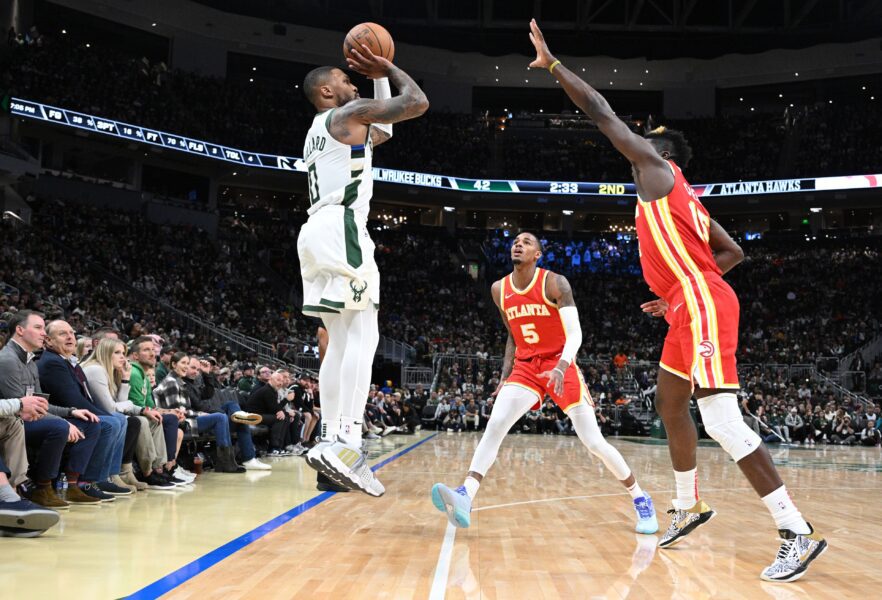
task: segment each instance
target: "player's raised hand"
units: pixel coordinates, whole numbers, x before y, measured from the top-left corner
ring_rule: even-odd
[[[555,368],[537,375],[541,379],[550,379],[546,387],[548,388],[552,388],[554,392],[557,396],[561,396],[563,392],[564,378],[564,372],[559,368],[555,367]]]
[[[361,44],[361,49],[352,48],[351,53],[346,59],[349,67],[353,70],[371,79],[376,79],[387,77],[389,71],[393,66],[391,62],[381,56],[375,55],[366,44]]]
[[[641,304],[640,307],[644,313],[648,313],[654,317],[664,317],[669,306],[668,303],[661,299],[658,299]]]
[[[535,19],[531,19],[530,26],[531,31],[529,34],[530,39],[533,44],[536,51],[536,59],[528,65],[532,68],[548,68],[554,63],[556,59],[551,53],[546,43],[543,35]]]

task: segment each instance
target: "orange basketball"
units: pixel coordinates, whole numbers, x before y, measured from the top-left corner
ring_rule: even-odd
[[[343,49],[344,53],[344,58],[351,57],[351,51],[354,46],[358,50],[362,50],[361,44],[368,46],[375,55],[383,57],[392,62],[394,55],[394,43],[388,31],[380,25],[370,22],[366,22],[355,26],[349,31],[344,39]]]

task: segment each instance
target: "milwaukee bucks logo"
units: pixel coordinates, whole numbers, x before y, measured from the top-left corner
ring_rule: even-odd
[[[361,301],[363,293],[365,292],[368,286],[366,281],[363,286],[359,288],[354,285],[356,284],[352,281],[350,281],[350,287],[353,293],[353,301],[357,303]]]

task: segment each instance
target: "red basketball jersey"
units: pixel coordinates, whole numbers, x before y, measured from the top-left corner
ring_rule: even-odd
[[[645,281],[656,295],[666,300],[679,288],[681,283],[694,279],[697,274],[705,273],[722,274],[715,261],[709,244],[710,228],[710,216],[674,161],[668,161],[675,178],[673,190],[666,196],[654,201],[644,201],[638,197],[635,221],[638,238],[641,265]]]
[[[502,280],[499,303],[507,321],[516,345],[516,358],[521,361],[537,357],[547,358],[561,355],[566,341],[566,335],[557,306],[546,297],[545,292],[546,280],[550,272],[537,267],[533,279],[525,289],[519,290],[513,285],[511,273]]]

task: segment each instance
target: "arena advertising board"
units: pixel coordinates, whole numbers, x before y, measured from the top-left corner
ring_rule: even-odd
[[[10,103],[10,112],[18,116],[84,130],[240,165],[244,167],[305,172],[306,168],[301,158],[253,152],[195,139],[13,97]],[[514,193],[550,195],[636,196],[634,183],[472,179],[375,167],[373,171],[375,181],[380,182],[477,193]],[[882,187],[882,174],[702,184],[693,185],[696,195],[703,197],[748,196],[813,191],[860,189]]]

